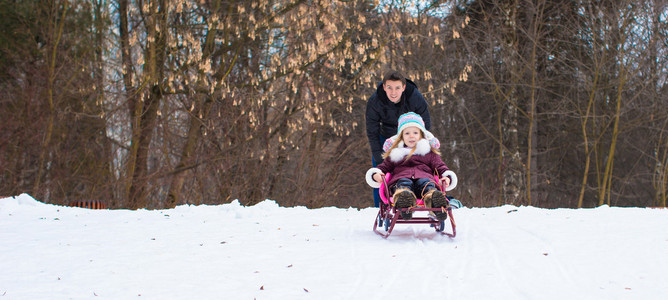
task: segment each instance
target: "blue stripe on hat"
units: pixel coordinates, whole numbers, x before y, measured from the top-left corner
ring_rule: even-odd
[[[420,128],[424,127],[423,123],[416,120],[407,120],[409,121],[405,121],[398,127],[403,127],[405,125],[409,123],[416,123],[418,124]]]
[[[424,125],[424,122],[421,116],[413,112],[409,112],[404,114],[399,117],[400,122],[398,127],[397,134],[401,134],[401,129],[410,123],[417,123],[417,127],[419,128],[424,132],[426,129]]]

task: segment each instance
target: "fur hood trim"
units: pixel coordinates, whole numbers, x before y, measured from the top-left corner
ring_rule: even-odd
[[[401,141],[396,148],[391,151],[389,156],[390,160],[394,162],[398,162],[402,160],[409,154],[412,149],[405,147],[403,141]],[[417,142],[413,155],[425,155],[431,152],[431,147],[429,141],[422,139]]]

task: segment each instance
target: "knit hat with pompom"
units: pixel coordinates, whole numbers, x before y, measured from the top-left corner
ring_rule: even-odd
[[[394,142],[399,138],[401,134],[404,129],[412,126],[418,128],[422,131],[424,138],[429,142],[430,146],[437,149],[440,147],[440,143],[438,139],[430,132],[426,130],[424,122],[421,116],[413,112],[409,112],[401,115],[398,120],[398,127],[397,134],[391,137],[386,140],[383,146],[383,151],[387,152]]]

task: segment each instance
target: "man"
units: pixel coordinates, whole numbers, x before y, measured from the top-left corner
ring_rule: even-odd
[[[397,124],[399,116],[408,112],[414,112],[420,115],[424,122],[426,130],[430,130],[430,119],[427,102],[419,91],[415,83],[405,78],[401,73],[391,70],[384,75],[383,80],[378,86],[376,92],[368,99],[366,111],[366,129],[372,155],[372,165],[374,167],[383,162],[382,154],[383,150],[382,146],[386,139],[397,133]],[[374,203],[375,207],[379,207],[380,199],[378,189],[374,189]]]

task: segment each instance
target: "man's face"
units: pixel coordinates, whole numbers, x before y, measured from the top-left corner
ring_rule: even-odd
[[[401,99],[401,95],[405,89],[405,86],[401,81],[397,80],[398,81],[392,80],[387,80],[383,85],[383,87],[390,101],[394,103],[398,103]]]

